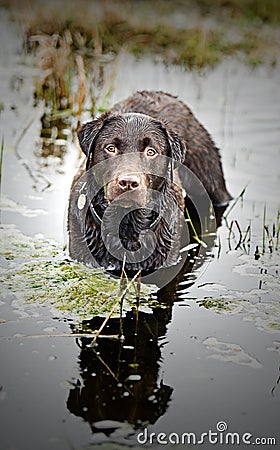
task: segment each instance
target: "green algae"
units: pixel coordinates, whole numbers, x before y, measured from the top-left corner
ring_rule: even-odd
[[[1,257],[0,276],[3,295],[12,294],[16,299],[16,304],[21,306],[35,304],[50,306],[67,317],[71,316],[80,319],[90,318],[96,315],[106,315],[120,299],[120,291],[119,280],[108,276],[101,270],[88,267],[81,263],[74,262],[67,259],[62,247],[53,241],[38,236],[33,238],[24,235],[12,226],[2,226],[0,252]],[[141,307],[151,307],[156,302],[151,297],[152,288],[142,285],[140,296]],[[135,290],[133,285],[126,294],[122,310],[127,310],[136,304]],[[118,308],[115,314],[119,314]]]
[[[229,311],[233,310],[234,306],[230,304],[231,303],[227,300],[223,298],[216,298],[210,297],[212,298],[206,298],[197,302],[200,306],[202,306],[207,309],[212,309],[216,311],[217,312],[225,311]]]
[[[268,327],[274,330],[279,331],[280,331],[280,323],[274,322],[270,322],[269,324],[268,322]]]
[[[247,298],[245,298],[245,293],[229,291],[227,295],[222,295],[219,297],[207,297],[202,300],[197,300],[197,304],[218,314],[231,314],[235,315],[240,314],[245,321],[254,323],[258,329],[269,331],[280,331],[279,306],[279,295],[272,296],[269,301],[259,302],[255,302],[254,292],[247,293]]]

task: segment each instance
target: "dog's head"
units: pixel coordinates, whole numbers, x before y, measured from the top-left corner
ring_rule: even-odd
[[[185,145],[173,131],[168,129],[167,125],[147,115],[136,113],[129,113],[116,115],[109,112],[103,114],[98,118],[83,125],[78,132],[79,143],[87,158],[87,170],[99,163],[106,161],[106,180],[103,185],[106,199],[111,202],[119,198],[121,206],[130,206],[132,202],[143,208],[148,200],[150,190],[160,190],[168,177],[172,177],[173,164],[183,161],[185,154]],[[125,192],[130,194],[121,197]],[[161,155],[169,158],[160,158]]]

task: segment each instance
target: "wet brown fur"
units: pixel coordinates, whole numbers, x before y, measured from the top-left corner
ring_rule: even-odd
[[[163,92],[143,91],[134,94],[127,99],[115,105],[111,111],[115,113],[137,112],[144,113],[165,123],[184,141],[187,149],[183,163],[193,171],[195,175],[199,178],[207,191],[214,205],[227,204],[231,197],[226,188],[223,173],[219,151],[215,145],[211,137],[204,127],[199,122],[188,107],[176,97]]]
[[[109,112],[94,120],[83,125],[78,134],[80,145],[87,158],[74,179],[71,189],[68,218],[69,240],[69,247],[70,255],[75,259],[95,266],[112,267],[116,270],[122,270],[122,261],[112,257],[105,247],[101,238],[100,225],[88,211],[83,225],[81,221],[80,212],[77,207],[77,200],[83,188],[81,175],[86,174],[88,169],[108,157],[101,148],[107,137],[106,132],[107,128],[109,137],[112,129],[116,126],[120,137],[120,149],[123,145],[122,154],[139,151],[134,140],[134,136],[145,140],[145,133],[155,134],[160,145],[162,155],[170,156],[170,151],[175,162],[181,162],[191,169],[201,181],[208,193],[213,203],[217,205],[226,204],[231,198],[225,185],[219,152],[208,133],[197,120],[187,106],[175,97],[162,92],[152,92],[145,91],[136,93],[127,99],[115,105]],[[178,214],[178,210],[184,210],[184,203],[180,186],[168,180],[161,184],[158,180],[153,179],[154,189],[158,189],[163,195],[162,209],[169,212],[165,215],[169,220],[161,219],[154,231],[157,241],[157,245],[153,254],[148,257],[145,261],[126,264],[126,270],[131,271],[142,270],[148,272],[174,263],[178,257],[182,215]],[[142,231],[148,228],[152,220],[152,216],[145,212],[142,204],[140,210],[129,214],[120,227],[120,232],[123,245],[130,251],[136,251],[139,246],[138,238]],[[94,207],[99,211],[101,218],[108,205],[106,189],[93,200]],[[127,113],[135,129],[131,133],[128,126]],[[118,197],[118,192],[113,183],[111,190],[114,196]],[[136,167],[131,167],[131,173],[137,172]],[[139,116],[134,113],[144,114],[149,117]],[[143,185],[147,182],[143,174]],[[116,170],[112,164],[112,171]],[[112,242],[112,246],[117,245]]]

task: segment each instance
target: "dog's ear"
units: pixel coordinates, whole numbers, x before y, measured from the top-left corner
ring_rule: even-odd
[[[186,150],[186,146],[182,139],[173,131],[169,128],[165,126],[165,130],[169,145],[171,154],[169,156],[176,162],[183,163],[183,162],[185,158]]]
[[[96,119],[92,121],[88,122],[81,126],[77,133],[80,146],[82,150],[85,154],[88,157],[98,134],[102,128],[105,122],[108,118],[110,114],[109,112],[106,112]]]

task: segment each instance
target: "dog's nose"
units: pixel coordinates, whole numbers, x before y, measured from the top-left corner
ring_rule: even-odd
[[[140,177],[136,175],[125,175],[118,178],[118,184],[123,191],[136,190],[140,185]]]

